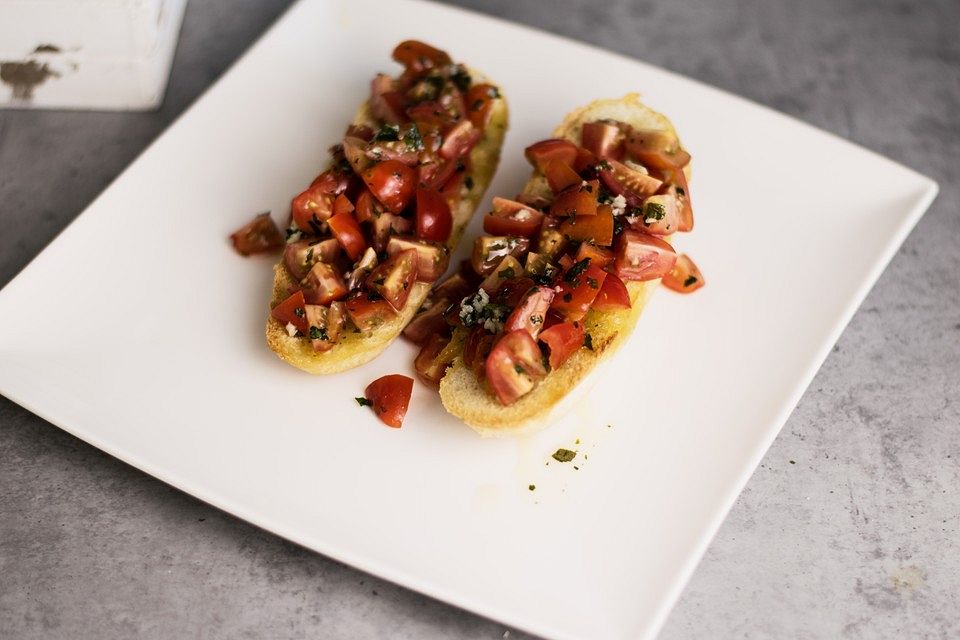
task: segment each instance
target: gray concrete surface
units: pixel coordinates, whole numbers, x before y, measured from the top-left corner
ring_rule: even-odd
[[[768,1],[629,0],[541,2],[467,0],[464,5],[608,47],[724,88],[791,114],[916,168],[940,181],[942,194],[905,244],[854,319],[736,504],[665,627],[664,638],[960,638],[960,402],[960,5],[954,0],[924,2],[856,0]],[[0,397],[0,638],[501,638],[507,628],[352,570],[238,521],[127,467]],[[160,112],[144,114],[0,112],[0,285],[5,284],[281,12],[286,0],[193,0],[188,10],[167,99]],[[829,232],[829,219],[811,220]]]

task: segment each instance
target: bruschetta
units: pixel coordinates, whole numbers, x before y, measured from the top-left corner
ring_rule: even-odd
[[[266,342],[281,359],[312,374],[329,374],[355,367],[373,359],[395,339],[422,305],[434,281],[445,272],[450,254],[478,205],[496,169],[508,119],[507,103],[497,87],[473,69],[453,62],[447,53],[418,41],[404,41],[395,48],[392,58],[405,68],[398,78],[379,73],[372,81],[370,98],[361,106],[341,141],[332,147],[329,165],[291,204],[291,217],[282,261],[276,265],[271,308],[266,327]]]
[[[529,146],[525,152],[535,171],[517,199],[493,198],[493,211],[484,216],[484,234],[474,244],[470,266],[437,287],[426,309],[413,320],[406,334],[423,345],[415,366],[423,381],[437,385],[444,408],[484,435],[512,434],[542,420],[602,358],[613,352],[627,338],[656,284],[675,269],[678,256],[670,243],[671,235],[694,228],[688,180],[690,159],[667,118],[645,106],[634,93],[620,99],[598,100],[569,114],[550,139]],[[445,333],[441,321],[451,328]]]

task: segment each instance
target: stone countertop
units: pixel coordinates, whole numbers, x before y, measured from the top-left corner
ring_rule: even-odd
[[[737,502],[670,617],[662,638],[784,637],[789,638],[959,637],[960,629],[960,310],[960,5],[954,0],[924,2],[856,0],[769,1],[621,0],[540,3],[509,0],[464,0],[458,4],[600,45],[710,83],[797,117],[931,175],[942,191],[857,313]],[[300,638],[523,638],[525,634],[397,587],[295,546],[184,495],[75,439],[0,397],[0,636],[7,638]],[[190,3],[165,103],[154,113],[0,112],[0,286],[7,283],[284,10],[287,0],[207,0]],[[830,219],[813,216],[810,221],[829,231]],[[818,180],[843,180],[843,175],[817,175]]]

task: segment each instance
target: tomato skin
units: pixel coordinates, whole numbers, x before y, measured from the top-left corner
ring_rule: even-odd
[[[473,125],[470,120],[461,120],[450,129],[444,136],[443,143],[439,151],[440,157],[450,160],[454,160],[467,154],[479,141],[482,136],[482,131]]]
[[[363,171],[361,176],[373,195],[392,213],[399,213],[408,205],[414,196],[416,185],[416,173],[414,169],[396,160],[385,160]]]
[[[688,164],[691,158],[689,154],[679,146],[678,142],[669,135],[659,131],[632,130],[628,135],[626,141],[626,148],[628,155],[651,170],[658,170],[681,169]]]
[[[391,124],[398,124],[404,121],[403,97],[396,89],[394,80],[386,74],[378,74],[371,82],[371,94],[370,103],[373,114],[379,119]]]
[[[382,211],[382,207],[367,188],[363,188],[356,201],[355,212],[355,216],[358,222],[367,222],[372,220],[379,216]]]
[[[560,224],[559,232],[569,239],[590,242],[603,246],[610,246],[613,242],[614,223],[612,211],[610,205],[601,205],[598,209],[596,215],[576,216],[572,219],[565,220]]]
[[[626,200],[628,205],[634,207],[641,206],[645,198],[656,193],[662,184],[660,180],[612,159],[607,159],[605,167],[600,172],[600,176],[607,188],[616,195],[622,195]]]
[[[537,233],[544,218],[544,214],[532,208],[518,202],[498,197],[494,197],[493,202],[494,210],[484,217],[483,228],[485,232],[494,235],[531,237]]]
[[[704,286],[705,281],[698,267],[688,255],[684,254],[680,254],[677,258],[676,262],[670,272],[663,276],[662,283],[668,288],[677,292],[687,294],[697,290]]]
[[[680,204],[677,198],[671,194],[659,194],[648,197],[645,201],[639,217],[632,219],[630,227],[651,234],[661,236],[670,235],[679,230],[680,216]],[[648,217],[648,213],[656,205],[658,214],[663,214],[659,219]]]
[[[328,223],[333,234],[351,260],[357,260],[362,254],[366,248],[367,244],[360,227],[355,217],[349,212],[342,212],[330,218]]]
[[[365,280],[365,284],[368,289],[378,294],[386,300],[395,311],[399,312],[404,308],[414,283],[417,277],[418,259],[416,250],[410,249],[398,253],[385,262],[376,267]]]
[[[539,286],[528,292],[524,299],[511,313],[504,325],[504,332],[519,330],[524,330],[536,339],[542,330],[547,312],[556,294],[552,287]]]
[[[416,314],[403,330],[403,336],[415,344],[424,345],[432,336],[445,334],[449,326],[444,314],[452,301],[445,299],[433,301],[432,306]]]
[[[498,400],[504,405],[509,405],[533,389],[537,381],[543,378],[547,372],[542,362],[542,355],[536,342],[526,330],[516,330],[504,334],[495,344],[485,362],[486,377]]]
[[[407,218],[389,213],[383,212],[372,221],[372,234],[373,246],[378,252],[385,250],[390,238],[395,235],[402,234],[409,234],[413,229],[413,221]]]
[[[305,314],[305,309],[306,303],[303,292],[298,290],[274,307],[271,312],[271,316],[283,325],[290,323],[294,325],[302,334],[306,335],[309,327]]]
[[[623,281],[616,275],[612,273],[608,273],[591,307],[592,309],[603,312],[624,309],[629,309],[632,305],[629,293]]]
[[[478,275],[485,277],[495,269],[506,255],[517,257],[529,250],[530,242],[528,238],[513,236],[479,236],[475,241],[471,259],[471,264]]]
[[[325,186],[321,185],[309,187],[294,198],[291,202],[291,216],[296,227],[303,232],[318,235],[323,230],[319,225],[331,217],[334,200],[334,196],[328,193]]]
[[[333,216],[343,213],[349,214],[353,212],[355,208],[345,194],[341,194],[335,197],[332,210]]]
[[[305,310],[308,329],[305,335],[310,339],[311,345],[316,352],[326,352],[333,348],[338,342],[345,320],[342,302],[333,302],[329,307],[311,304],[306,305]]]
[[[368,333],[396,315],[396,313],[386,299],[370,300],[365,292],[360,291],[345,300],[346,313],[355,327],[363,333]]]
[[[527,147],[524,152],[527,159],[537,170],[544,172],[547,164],[550,160],[558,160],[572,167],[577,157],[577,146],[568,140],[562,139],[547,139],[533,144]]]
[[[421,239],[434,242],[446,242],[449,238],[452,228],[452,216],[448,203],[436,190],[418,187],[416,191],[416,234]]]
[[[253,220],[236,231],[230,237],[236,251],[244,256],[265,253],[270,253],[284,247],[285,241],[281,232],[268,213],[264,213],[256,216]]]
[[[489,122],[491,112],[493,105],[493,101],[499,97],[499,91],[494,85],[486,84],[475,84],[468,89],[465,95],[465,102],[468,117],[475,127],[482,130],[486,127]]]
[[[423,282],[434,282],[445,272],[449,264],[449,251],[445,245],[423,241],[413,238],[405,238],[398,236],[391,236],[386,247],[388,255],[393,256],[405,250],[415,250],[417,257],[417,280]]]
[[[543,330],[539,337],[539,341],[547,345],[549,349],[549,363],[552,371],[559,367],[583,345],[585,332],[581,323],[565,321],[554,324]]]
[[[613,260],[614,256],[612,250],[597,246],[588,242],[583,242],[579,248],[575,260],[580,261],[586,258],[591,260],[591,264],[596,266],[601,269],[605,267]]]
[[[461,357],[465,365],[472,370],[478,379],[483,379],[485,376],[485,361],[496,340],[496,336],[487,332],[483,327],[477,326],[472,329],[465,340]]]
[[[365,397],[372,404],[372,408],[377,417],[386,425],[395,428],[400,428],[408,408],[414,382],[412,378],[398,374],[391,374],[377,379],[369,384],[365,390]]]
[[[599,180],[581,181],[577,183],[558,194],[550,207],[550,215],[560,217],[566,217],[574,215],[581,216],[589,216],[596,215],[598,210]]]
[[[551,308],[569,320],[576,321],[582,319],[589,310],[605,280],[608,273],[593,265],[588,265],[584,271],[571,282],[567,280],[568,275],[564,276],[559,285],[560,289],[553,301]]]
[[[326,305],[336,300],[342,299],[348,293],[348,289],[337,269],[332,265],[322,262],[316,262],[302,282],[304,296],[308,304]]]
[[[438,388],[441,379],[452,362],[453,354],[448,355],[444,352],[451,340],[448,336],[438,333],[434,333],[426,340],[414,361],[414,367],[422,381],[434,388]]]
[[[517,259],[510,255],[506,255],[500,262],[480,284],[480,288],[491,294],[496,293],[503,283],[509,280],[516,278],[524,273],[523,267]]]
[[[622,159],[624,138],[619,126],[608,122],[598,121],[584,124],[582,128],[582,147],[589,151],[596,156],[602,158]]]
[[[580,176],[569,164],[558,159],[552,159],[546,162],[544,169],[544,174],[551,189],[554,194],[559,194],[566,189],[583,182]]]
[[[340,253],[340,246],[337,240],[333,238],[328,238],[323,240],[302,240],[286,245],[283,257],[285,265],[293,278],[298,281],[302,280],[307,274],[315,262],[319,261],[333,264]]]
[[[448,65],[452,62],[450,56],[444,51],[417,40],[407,40],[398,44],[392,52],[392,58],[414,73],[419,74],[430,69]]]
[[[680,208],[677,231],[684,232],[692,231],[694,227],[694,218],[690,192],[685,172],[681,169],[662,170],[659,175],[664,181],[664,185],[658,193],[664,193],[673,195],[677,198]]]
[[[672,246],[655,236],[629,229],[623,232],[618,239],[616,250],[617,255],[614,264],[614,272],[623,280],[645,281],[660,278],[668,273],[672,268],[676,260],[676,254]]]

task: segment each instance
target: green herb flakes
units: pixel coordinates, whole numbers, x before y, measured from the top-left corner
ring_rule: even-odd
[[[551,455],[556,460],[563,463],[572,461],[576,457],[577,453],[573,451],[564,448],[560,448]]]

